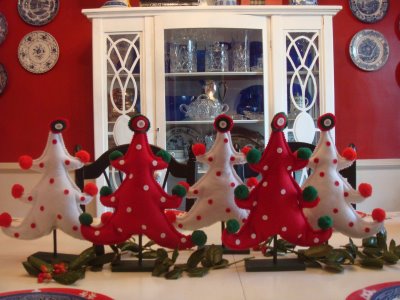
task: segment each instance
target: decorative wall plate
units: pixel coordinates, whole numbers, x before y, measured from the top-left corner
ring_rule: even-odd
[[[388,43],[384,36],[380,32],[373,30],[362,30],[355,34],[351,40],[349,50],[351,58],[355,65],[361,69],[367,71],[374,71],[380,69],[387,61],[389,54],[389,48]]]
[[[39,289],[22,290],[18,291],[4,292],[0,293],[0,298],[2,299],[17,300],[15,299],[38,300],[45,299],[80,300],[90,299],[99,300],[113,300],[108,296],[90,291],[68,288],[37,288]]]
[[[39,26],[44,25],[52,21],[57,14],[59,9],[59,0],[18,0],[18,12],[22,19],[27,23],[31,25]]]
[[[361,21],[367,23],[374,23],[382,19],[386,15],[389,5],[388,0],[349,0],[351,10],[354,16]]]
[[[0,94],[2,94],[7,84],[8,76],[5,68],[3,64],[0,64]]]
[[[8,24],[6,19],[4,15],[0,12],[0,43],[1,45],[4,41],[8,32]]]
[[[166,146],[167,150],[184,150],[184,157],[187,158],[187,154],[188,148],[191,144],[195,143],[200,142],[200,135],[197,131],[192,128],[184,126],[179,126],[169,129],[166,134],[167,140]]]
[[[54,37],[50,34],[46,32],[42,31],[34,31],[24,36],[24,37],[21,41],[18,48],[18,57],[21,64],[25,69],[33,73],[41,74],[46,72],[53,68],[57,61],[59,56],[59,48],[57,43]]]

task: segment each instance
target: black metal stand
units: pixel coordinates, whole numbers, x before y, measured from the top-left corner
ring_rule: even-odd
[[[302,271],[306,269],[305,263],[301,261],[296,258],[288,259],[290,258],[279,259],[278,261],[277,254],[277,237],[276,234],[273,238],[273,246],[272,255],[273,255],[272,259],[263,259],[245,260],[245,268],[246,272],[263,272],[284,271]]]
[[[222,243],[223,253],[224,254],[233,254],[242,255],[246,255],[250,254],[250,250],[249,249],[237,250],[228,248],[223,244]],[[225,222],[221,222],[221,231],[224,231],[225,227]]]
[[[142,253],[143,246],[142,235],[139,235],[139,248],[138,259],[136,260],[119,260],[115,262],[112,263],[111,267],[111,271],[114,272],[152,272],[154,268],[155,263],[155,259],[144,259],[143,256],[143,251]]]

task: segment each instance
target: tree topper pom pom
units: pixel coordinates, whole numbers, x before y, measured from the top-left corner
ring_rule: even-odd
[[[235,219],[231,219],[227,221],[226,225],[226,229],[228,233],[233,234],[239,231],[240,226],[239,222]]]
[[[331,113],[327,113],[322,115],[318,118],[317,123],[318,128],[322,131],[327,131],[335,127],[336,120],[335,115],[334,115]]]
[[[112,217],[113,213],[111,212],[106,212],[102,214],[101,217],[101,223],[103,224],[107,224],[111,217]]]
[[[332,227],[333,223],[333,221],[331,217],[326,215],[327,216],[323,216],[318,219],[318,225],[322,230],[326,230]]]
[[[205,144],[199,143],[195,143],[197,144],[192,145],[192,150],[195,156],[199,156],[204,154],[206,152],[206,148]]]
[[[318,197],[318,192],[313,186],[309,186],[305,188],[304,189],[302,193],[304,201],[308,202],[312,202],[316,200]]]
[[[69,122],[67,119],[61,118],[56,120],[55,120],[50,123],[50,131],[55,134],[60,133],[65,130],[65,129],[69,127]]]
[[[75,155],[82,163],[88,163],[90,160],[90,155],[87,151],[83,150],[78,151]]]
[[[258,149],[252,148],[246,155],[246,159],[248,163],[253,164],[258,163],[260,160],[262,155],[260,151]]]
[[[239,185],[235,188],[234,192],[235,198],[240,199],[238,200],[243,200],[248,198],[249,196],[249,189],[244,185]]]
[[[196,230],[192,232],[191,238],[192,242],[197,246],[201,246],[200,247],[205,245],[207,241],[207,235],[203,232],[205,231],[200,230]]]
[[[171,224],[176,222],[176,213],[174,211],[170,210],[166,210],[165,213],[165,215],[167,219]]]
[[[346,158],[348,160],[353,161],[357,159],[357,154],[355,150],[351,147],[347,147],[343,150],[342,155],[342,156]]]
[[[297,150],[297,158],[304,160],[308,160],[311,156],[312,155],[312,151],[310,149],[303,147],[302,147]]]
[[[227,115],[223,114],[221,114],[215,118],[214,124],[214,128],[219,132],[223,133],[231,131],[233,127],[233,122],[232,118]]]
[[[166,151],[162,149],[157,152],[156,156],[160,157],[164,162],[169,163],[170,163],[171,159],[171,154]]]
[[[359,191],[362,196],[366,198],[371,196],[372,194],[372,186],[370,184],[366,183],[361,183],[358,188]]]
[[[19,157],[18,161],[21,168],[25,170],[30,169],[32,166],[33,160],[31,156],[27,155],[23,155]]]
[[[0,216],[0,227],[4,227],[6,228],[10,226],[12,221],[12,216],[11,218],[10,214],[6,213],[2,213]]]
[[[22,196],[24,192],[24,187],[22,185],[18,184],[14,184],[12,187],[11,193],[13,197],[17,199],[21,197],[22,197]]]
[[[82,225],[87,226],[91,225],[93,222],[93,217],[88,213],[83,213],[79,216],[79,220]]]
[[[129,128],[134,132],[137,133],[146,133],[150,128],[150,122],[148,118],[143,115],[139,114],[132,116],[128,123]]]
[[[258,179],[255,177],[251,177],[247,179],[246,184],[249,187],[255,187],[258,183]]]
[[[91,196],[95,196],[98,192],[98,190],[97,186],[93,183],[87,183],[84,187],[84,193],[85,193]]]
[[[383,209],[379,208],[375,208],[372,212],[372,217],[374,221],[378,222],[382,222],[384,221],[386,217],[386,213]]]

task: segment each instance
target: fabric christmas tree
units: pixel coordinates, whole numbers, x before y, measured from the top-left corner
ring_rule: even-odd
[[[0,224],[4,233],[12,237],[23,239],[35,239],[49,234],[52,230],[57,228],[76,238],[83,239],[80,230],[79,216],[82,212],[80,205],[85,205],[89,203],[97,192],[97,187],[92,183],[88,183],[84,188],[83,194],[70,177],[68,172],[83,167],[84,164],[90,160],[90,156],[87,152],[82,150],[76,153],[76,157],[71,156],[66,149],[61,132],[67,127],[67,121],[60,119],[52,122],[50,126],[50,131],[45,149],[43,153],[39,158],[34,160],[28,155],[20,156],[19,163],[22,169],[31,169],[43,174],[39,183],[34,187],[30,193],[26,194],[23,186],[19,184],[15,184],[12,188],[12,196],[32,206],[28,214],[18,226],[11,226],[12,219],[9,213],[4,213],[0,215]]]
[[[374,235],[384,228],[382,221],[385,219],[385,212],[378,208],[373,210],[372,215],[374,222],[368,222],[362,219],[354,209],[350,203],[359,203],[371,195],[372,191],[371,185],[364,183],[360,184],[357,191],[340,175],[339,171],[352,165],[356,158],[356,152],[351,148],[346,148],[343,152],[343,156],[339,155],[329,131],[335,126],[335,116],[329,113],[321,116],[318,120],[318,126],[321,131],[321,137],[309,161],[309,166],[313,171],[304,183],[304,187],[311,186],[317,188],[320,200],[319,204],[312,208],[305,208],[304,212],[312,226],[316,229],[319,217],[327,215],[333,219],[333,227],[347,236],[357,238],[362,238]]]
[[[109,187],[103,187],[100,191],[100,200],[103,205],[114,209],[113,213],[104,213],[101,218],[101,223],[96,226],[91,226],[93,219],[88,213],[81,214],[81,230],[84,237],[96,244],[117,244],[125,241],[135,234],[143,234],[161,246],[173,249],[175,248],[182,249],[190,248],[196,245],[203,245],[206,241],[206,237],[203,231],[196,231],[191,235],[184,235],[177,231],[164,214],[164,210],[168,208],[176,208],[181,204],[182,198],[186,193],[186,188],[182,185],[178,185],[173,188],[172,195],[166,193],[154,178],[154,172],[166,168],[171,157],[166,151],[162,150],[155,157],[148,143],[146,132],[150,129],[150,121],[144,115],[136,115],[129,120],[129,127],[134,133],[131,143],[126,154],[116,151],[110,154],[111,165],[127,175],[116,191],[112,192]]]
[[[233,146],[230,133],[233,126],[233,121],[228,115],[219,115],[214,122],[214,127],[217,131],[215,142],[210,150],[205,154],[206,148],[204,144],[195,144],[192,148],[193,152],[196,156],[197,161],[209,165],[207,173],[189,189],[187,197],[197,199],[189,212],[177,216],[175,222],[175,226],[182,229],[189,229],[193,230],[208,226],[220,221],[226,221],[232,218],[238,219],[240,223],[247,218],[248,211],[237,207],[234,201],[234,188],[243,183],[234,169],[234,165],[243,164],[246,162],[244,154],[236,151]]]
[[[238,223],[234,220],[229,220],[222,237],[223,243],[231,249],[247,249],[256,246],[265,241],[271,236],[278,235],[289,242],[297,245],[306,246],[316,245],[326,242],[332,234],[331,219],[327,216],[322,216],[319,221],[320,230],[313,230],[303,214],[302,208],[316,205],[318,201],[316,188],[310,187],[302,191],[292,176],[292,172],[304,168],[308,162],[308,158],[311,154],[310,149],[302,148],[292,153],[285,139],[283,131],[287,124],[287,116],[283,113],[279,113],[272,119],[272,132],[267,146],[262,155],[257,149],[251,149],[246,156],[251,168],[262,175],[262,179],[250,192],[244,184],[235,189],[236,202],[239,207],[251,210],[247,220],[237,233],[233,233],[239,229]]]

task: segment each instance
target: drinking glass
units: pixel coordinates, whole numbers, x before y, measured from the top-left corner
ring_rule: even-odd
[[[224,72],[229,71],[229,44],[225,42],[216,41],[211,43],[206,46],[205,61],[205,72]]]

